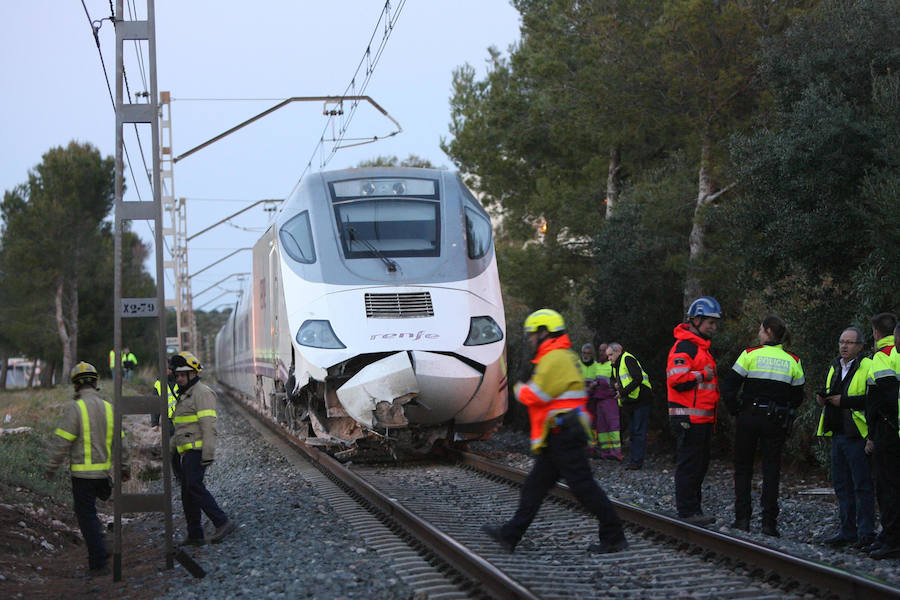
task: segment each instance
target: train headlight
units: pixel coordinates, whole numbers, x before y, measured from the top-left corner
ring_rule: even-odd
[[[296,335],[296,340],[298,344],[311,347],[330,349],[342,349],[346,347],[337,337],[332,328],[329,321],[325,320],[307,320],[300,327]]]
[[[503,339],[503,331],[492,317],[488,316],[471,317],[469,333],[463,345],[470,346],[474,346],[487,344],[499,341]]]

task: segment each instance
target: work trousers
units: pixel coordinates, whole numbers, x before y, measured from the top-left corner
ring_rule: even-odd
[[[518,542],[534,519],[546,495],[562,476],[578,500],[598,521],[598,533],[600,541],[613,544],[625,539],[621,521],[608,497],[594,479],[586,452],[587,438],[583,428],[573,413],[548,434],[547,444],[536,457],[533,467],[523,485],[518,508],[513,517],[502,526],[500,535],[514,544]]]
[[[107,565],[107,556],[101,524],[96,512],[96,500],[98,496],[108,498],[110,489],[109,480],[105,478],[99,479],[92,479],[72,477],[72,488],[75,514],[88,551],[89,569],[100,569]]]
[[[181,496],[183,509],[187,526],[187,533],[190,538],[203,538],[202,515],[204,512],[216,528],[227,523],[228,517],[205,486],[203,480],[207,468],[201,464],[202,451],[198,450],[189,450],[181,454],[174,454],[172,458],[173,471],[181,486]]]
[[[752,515],[751,488],[755,455],[758,447],[760,449],[763,475],[761,501],[763,523],[775,525],[779,512],[778,499],[782,451],[786,437],[784,428],[758,409],[739,413],[736,420],[734,457],[735,471],[734,477],[735,509],[736,520],[750,519]]]
[[[874,425],[874,435],[875,449],[873,454],[875,466],[875,485],[876,495],[880,512],[882,531],[879,536],[883,545],[893,547],[900,546],[900,492],[900,440],[896,427],[892,427],[879,418]]]
[[[865,453],[865,440],[860,437],[852,437],[842,434],[833,435],[831,449],[831,464],[834,491],[839,503],[840,535],[846,540],[871,538],[874,532],[875,495],[869,458]]]
[[[623,411],[627,416],[628,428],[630,439],[630,462],[639,467],[643,466],[645,455],[648,421],[649,423],[650,405],[635,405],[623,404]]]
[[[588,411],[592,417],[594,430],[597,435],[597,446],[600,458],[613,458],[621,460],[622,456],[620,432],[620,420],[619,407],[615,395],[609,394],[606,398],[592,397],[588,399]]]
[[[702,486],[710,461],[710,448],[713,423],[690,423],[686,420],[670,420],[673,433],[676,439],[676,453],[675,486],[676,507],[679,517],[683,518],[701,514]],[[684,428],[685,423],[690,426]]]

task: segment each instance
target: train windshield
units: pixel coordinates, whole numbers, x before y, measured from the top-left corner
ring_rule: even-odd
[[[336,219],[338,224],[343,251],[346,258],[419,257],[440,255],[440,215],[437,180],[384,178],[335,182],[331,184]]]

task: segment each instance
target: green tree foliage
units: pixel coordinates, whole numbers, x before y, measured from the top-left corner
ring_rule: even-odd
[[[546,304],[562,311],[581,337],[592,331],[605,341],[616,338],[641,358],[662,396],[662,361],[671,341],[671,327],[682,318],[684,292],[714,294],[722,303],[727,316],[712,347],[721,369],[728,369],[742,348],[754,343],[759,321],[769,313],[785,317],[794,335],[787,347],[802,357],[812,389],[820,385],[840,330],[853,323],[864,328],[871,313],[898,309],[899,248],[900,77],[896,31],[900,30],[900,5],[890,0],[794,0],[776,3],[758,0],[674,0],[655,3],[623,0],[513,0],[522,17],[521,39],[506,56],[491,48],[483,77],[467,64],[453,72],[450,135],[441,145],[497,219],[499,264],[510,331],[517,331],[528,312]],[[808,401],[792,441],[796,457],[806,453],[816,411]],[[510,336],[510,363],[518,362],[516,336]]]
[[[741,183],[741,195],[722,207],[717,218],[722,234],[717,251],[734,259],[729,271],[740,273],[727,293],[745,331],[768,313],[777,313],[786,319],[795,333],[791,348],[803,357],[811,387],[821,386],[829,360],[836,354],[835,341],[843,328],[855,323],[868,332],[868,316],[886,310],[897,310],[900,270],[895,253],[900,244],[900,219],[897,212],[900,121],[898,74],[900,51],[895,41],[900,22],[897,3],[874,0],[849,3],[832,0],[821,4],[764,45],[760,73],[773,98],[771,113],[759,115],[760,126],[750,133],[733,135],[731,149],[735,175]],[[811,423],[818,415],[812,403],[806,405],[801,418]]]
[[[373,159],[361,161],[357,166],[358,168],[369,167],[404,167],[427,168],[436,168],[429,160],[410,153],[407,158],[400,160],[395,156],[378,156]]]
[[[79,360],[88,360],[100,368],[106,365],[108,351],[112,343],[112,232],[108,217],[113,204],[114,181],[112,157],[102,158],[98,150],[89,144],[71,142],[65,147],[54,148],[45,153],[41,162],[29,173],[27,182],[5,193],[0,212],[3,221],[0,270],[11,275],[0,280],[0,294],[4,299],[0,335],[8,344],[11,352],[45,360],[56,367],[58,381],[62,381],[70,365]],[[142,266],[147,250],[132,232],[124,235],[124,290],[152,297],[154,285]],[[126,337],[134,328],[135,351],[145,343],[147,323],[126,324]]]

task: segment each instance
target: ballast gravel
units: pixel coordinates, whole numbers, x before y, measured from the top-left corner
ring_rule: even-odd
[[[176,562],[176,571],[162,571],[159,576],[173,578],[164,598],[173,600],[239,598],[268,599],[302,599],[413,598],[415,593],[397,575],[391,562],[368,547],[360,535],[347,526],[312,486],[227,403],[221,402],[218,408],[216,460],[206,473],[205,483],[219,504],[237,524],[235,532],[218,544],[185,548],[207,573],[202,579],[193,578]],[[184,537],[185,532],[178,485],[173,483],[173,513],[177,540]],[[204,517],[208,537],[212,530],[212,524]]]
[[[308,482],[227,403],[220,403],[219,438],[215,462],[206,473],[206,484],[224,510],[235,520],[238,529],[220,544],[186,548],[206,572],[204,579],[193,578],[176,563],[176,572],[162,570],[159,576],[171,578],[165,598],[174,600],[220,598],[296,599],[417,598],[415,591],[403,582],[392,561],[368,547],[361,535],[350,528]],[[829,484],[821,475],[802,478],[794,473],[782,473],[779,526],[780,539],[759,534],[759,472],[754,479],[754,516],[749,533],[729,529],[733,518],[733,469],[729,457],[714,457],[703,487],[703,512],[718,519],[709,527],[800,556],[880,579],[900,588],[900,560],[875,561],[856,549],[831,549],[819,541],[838,529],[837,505]],[[626,471],[628,448],[626,443],[625,462],[592,459],[595,477],[611,498],[674,516],[674,465],[672,452],[649,451],[642,470]],[[502,430],[486,441],[470,443],[470,449],[528,471],[532,463],[526,433]],[[178,486],[172,486],[176,541],[185,535]],[[514,506],[497,506],[497,515],[505,518],[515,510]],[[213,529],[204,516],[208,534]]]
[[[863,575],[874,576],[893,586],[900,587],[900,559],[873,560],[856,548],[831,549],[820,541],[839,530],[838,505],[830,483],[821,472],[805,475],[783,471],[780,484],[778,529],[781,537],[770,537],[760,533],[760,499],[761,473],[759,462],[755,466],[752,494],[753,514],[750,532],[730,529],[734,516],[733,465],[730,456],[714,456],[702,487],[702,505],[704,513],[717,519],[709,528],[725,534],[743,538],[798,556]],[[626,441],[623,451],[625,461],[591,459],[595,478],[610,498],[675,517],[674,490],[674,447],[670,449],[661,443],[650,449],[641,470],[627,470],[629,448]],[[502,430],[486,441],[471,443],[470,450],[485,453],[495,459],[527,471],[533,463],[527,434]],[[509,516],[515,507],[507,507],[498,514]]]

